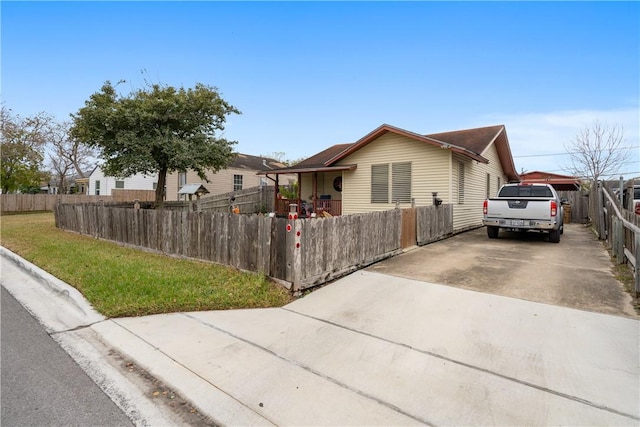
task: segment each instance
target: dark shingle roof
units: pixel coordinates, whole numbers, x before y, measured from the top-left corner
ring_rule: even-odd
[[[285,165],[278,161],[270,158],[250,155],[240,153],[236,153],[233,161],[229,164],[229,168],[245,169],[257,171],[262,170],[277,169],[285,167]]]
[[[327,161],[331,159],[343,151],[347,148],[353,144],[347,143],[345,144],[337,144],[330,147],[294,165],[296,168],[300,168],[319,167],[324,167]]]
[[[481,154],[495,138],[503,128],[502,124],[501,125],[493,126],[471,129],[454,131],[432,134],[424,135],[430,138],[453,145],[467,149],[477,154]]]

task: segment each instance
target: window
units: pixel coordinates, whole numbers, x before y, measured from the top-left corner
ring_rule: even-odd
[[[490,175],[491,174],[487,173],[486,178],[486,198],[490,198],[491,196],[491,190],[490,186],[491,184]]]
[[[234,175],[233,180],[233,191],[235,191],[242,190],[243,186],[243,175]]]
[[[411,162],[391,163],[391,184],[389,181],[389,164],[379,164],[371,166],[371,203],[389,203],[390,201],[394,203],[411,203]],[[389,191],[391,188],[391,200],[389,200]]]
[[[392,163],[392,202],[407,203],[411,202],[411,162],[405,162],[401,163]]]
[[[388,203],[389,189],[389,165],[386,164],[371,165],[371,203]]]
[[[178,191],[187,184],[187,175],[186,171],[184,172],[179,172],[178,175]],[[186,195],[184,194],[178,194],[178,200],[186,200]]]
[[[125,185],[125,184],[124,180],[118,181],[117,179],[115,182],[115,188],[118,189],[124,189]]]
[[[464,190],[465,184],[464,180],[465,174],[464,163],[462,162],[458,162],[458,204],[464,204]]]
[[[550,198],[554,196],[551,191],[547,186],[515,185],[513,186],[508,186],[502,189],[500,193],[500,197],[539,197]]]
[[[154,191],[157,189],[157,182],[153,182],[153,187],[152,187]]]
[[[96,180],[95,183],[95,195],[100,195],[100,180]]]

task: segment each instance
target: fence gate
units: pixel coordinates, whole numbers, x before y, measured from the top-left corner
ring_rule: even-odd
[[[417,208],[408,208],[402,210],[402,221],[401,242],[401,246],[403,249],[409,247],[417,245]]]

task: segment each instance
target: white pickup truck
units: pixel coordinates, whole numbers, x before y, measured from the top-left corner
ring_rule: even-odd
[[[500,188],[497,197],[485,200],[483,207],[483,223],[487,228],[488,238],[498,238],[500,228],[511,231],[528,231],[533,230],[547,232],[549,236],[549,242],[558,243],[563,232],[563,213],[562,202],[553,187],[547,184],[505,184]]]

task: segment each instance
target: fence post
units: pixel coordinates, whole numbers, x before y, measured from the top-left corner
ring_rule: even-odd
[[[600,185],[597,192],[597,212],[596,210],[597,218],[597,222],[598,236],[600,240],[606,240],[605,223],[605,208],[603,204],[603,194],[604,188]]]
[[[640,296],[640,233],[634,232],[635,242],[635,294],[636,298]]]
[[[286,279],[292,283],[292,290],[296,291],[300,290],[300,280],[302,276],[301,235],[301,228],[302,221],[298,219],[289,219],[285,229],[287,234],[286,239]]]
[[[612,217],[612,245],[613,253],[616,259],[616,262],[618,265],[624,263],[624,226],[621,220],[616,217]]]

